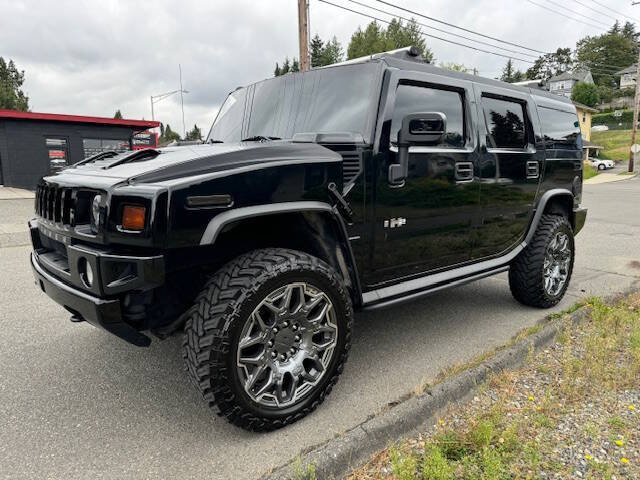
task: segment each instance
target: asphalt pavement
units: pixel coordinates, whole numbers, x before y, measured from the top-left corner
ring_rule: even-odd
[[[29,246],[0,247],[0,478],[128,479],[132,478],[253,479],[296,457],[301,451],[341,434],[436,376],[443,368],[466,360],[503,343],[550,312],[523,307],[511,298],[505,274],[387,310],[357,315],[353,348],[342,378],[322,406],[310,416],[285,429],[266,434],[249,433],[232,426],[211,412],[191,385],[182,367],[179,337],[154,342],[148,350],[133,347],[86,324],[72,324],[67,313],[41,293],[34,284],[28,262]],[[576,265],[569,293],[554,311],[565,309],[582,297],[622,291],[640,277],[640,178],[615,183],[584,186],[584,205],[590,209],[587,224],[577,239]],[[32,199],[15,204],[0,200],[0,222],[29,214]]]

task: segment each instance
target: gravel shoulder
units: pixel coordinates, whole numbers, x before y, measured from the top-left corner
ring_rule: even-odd
[[[526,365],[515,371],[505,371],[489,378],[468,404],[450,406],[430,428],[405,441],[379,452],[365,465],[348,476],[352,480],[387,478],[401,479],[456,479],[549,478],[640,479],[640,293],[635,293],[611,305],[594,298],[588,301],[586,319],[579,323],[572,322],[569,316],[564,317],[556,342],[537,354],[532,353]]]

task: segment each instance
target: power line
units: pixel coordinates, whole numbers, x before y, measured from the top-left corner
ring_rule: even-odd
[[[420,32],[422,36],[433,38],[439,40],[474,50],[510,59],[532,64],[534,63],[533,61],[519,58],[475,47],[433,35]],[[366,13],[354,10],[344,6],[333,3],[327,0],[317,0],[320,2],[369,18],[389,25],[391,22],[387,21]]]
[[[487,35],[450,23],[426,15],[403,7],[398,6],[383,0],[375,0],[378,2],[398,9],[417,16],[439,23],[476,35],[492,40],[520,48],[526,50],[541,54],[546,54],[546,52],[538,50],[494,37]]]
[[[416,24],[427,28],[470,41],[487,46],[503,50],[512,53],[529,56],[537,59],[537,55],[513,50],[486,42],[462,35],[458,34],[413,20]],[[347,0],[347,1],[372,10],[404,20],[408,22],[412,20],[395,14],[360,2],[356,0]]]
[[[533,61],[486,50],[458,42],[448,39],[425,33],[421,31],[419,35],[432,38],[473,50],[501,57],[519,61],[530,64],[536,63]],[[391,22],[363,12],[341,5],[336,4],[326,0],[318,0],[319,2],[327,4],[343,10],[381,22],[388,25],[392,23]],[[602,71],[592,68],[590,70],[604,76],[613,76],[610,72]],[[418,13],[410,12],[419,15]]]
[[[424,14],[417,11],[408,9],[400,6],[395,5],[383,0],[374,0],[376,1],[414,15],[458,29],[486,38],[493,40],[497,42],[515,46],[522,49],[538,53],[544,55],[552,55],[556,52],[546,52],[534,49],[529,47],[493,37],[462,27],[446,22]],[[620,70],[626,67],[608,65],[603,64],[602,67],[610,67],[614,69]],[[500,47],[494,46],[494,48],[504,48]],[[523,52],[522,55],[528,55]],[[477,39],[473,41],[479,42]],[[373,9],[375,7],[368,7]]]
[[[578,0],[571,0],[574,2],[584,7],[593,11],[594,12],[612,19],[617,21],[617,18],[610,15],[601,11],[597,10]]]
[[[608,29],[608,25],[605,24],[599,20],[588,16],[583,14],[579,12],[568,8],[552,0],[545,0],[546,2],[556,6],[564,10],[569,12],[580,16],[596,23],[597,24],[602,26]]]
[[[603,4],[596,0],[590,0],[594,3],[611,11],[617,14],[627,18],[635,22],[638,22],[638,20],[623,13],[615,10],[604,4]]]
[[[539,7],[549,11],[566,18],[583,24],[597,29],[602,30],[602,27],[586,22],[583,21],[570,16],[541,4],[537,3],[532,0],[525,0],[528,2]]]

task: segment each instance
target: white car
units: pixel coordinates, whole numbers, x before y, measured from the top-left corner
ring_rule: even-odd
[[[615,162],[611,160],[602,159],[594,158],[590,158],[589,160],[592,166],[596,167],[599,170],[603,170],[610,169],[615,167]]]
[[[596,125],[591,128],[591,130],[592,132],[607,131],[609,130],[609,127],[605,125]]]

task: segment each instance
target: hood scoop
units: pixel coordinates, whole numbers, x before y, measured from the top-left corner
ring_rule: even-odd
[[[73,165],[72,168],[75,168],[93,163],[100,168],[106,170],[123,164],[143,161],[157,157],[161,153],[159,150],[148,148],[150,149],[146,149],[121,153],[114,151],[105,151],[87,158]],[[102,165],[96,164],[99,162],[104,164]]]

